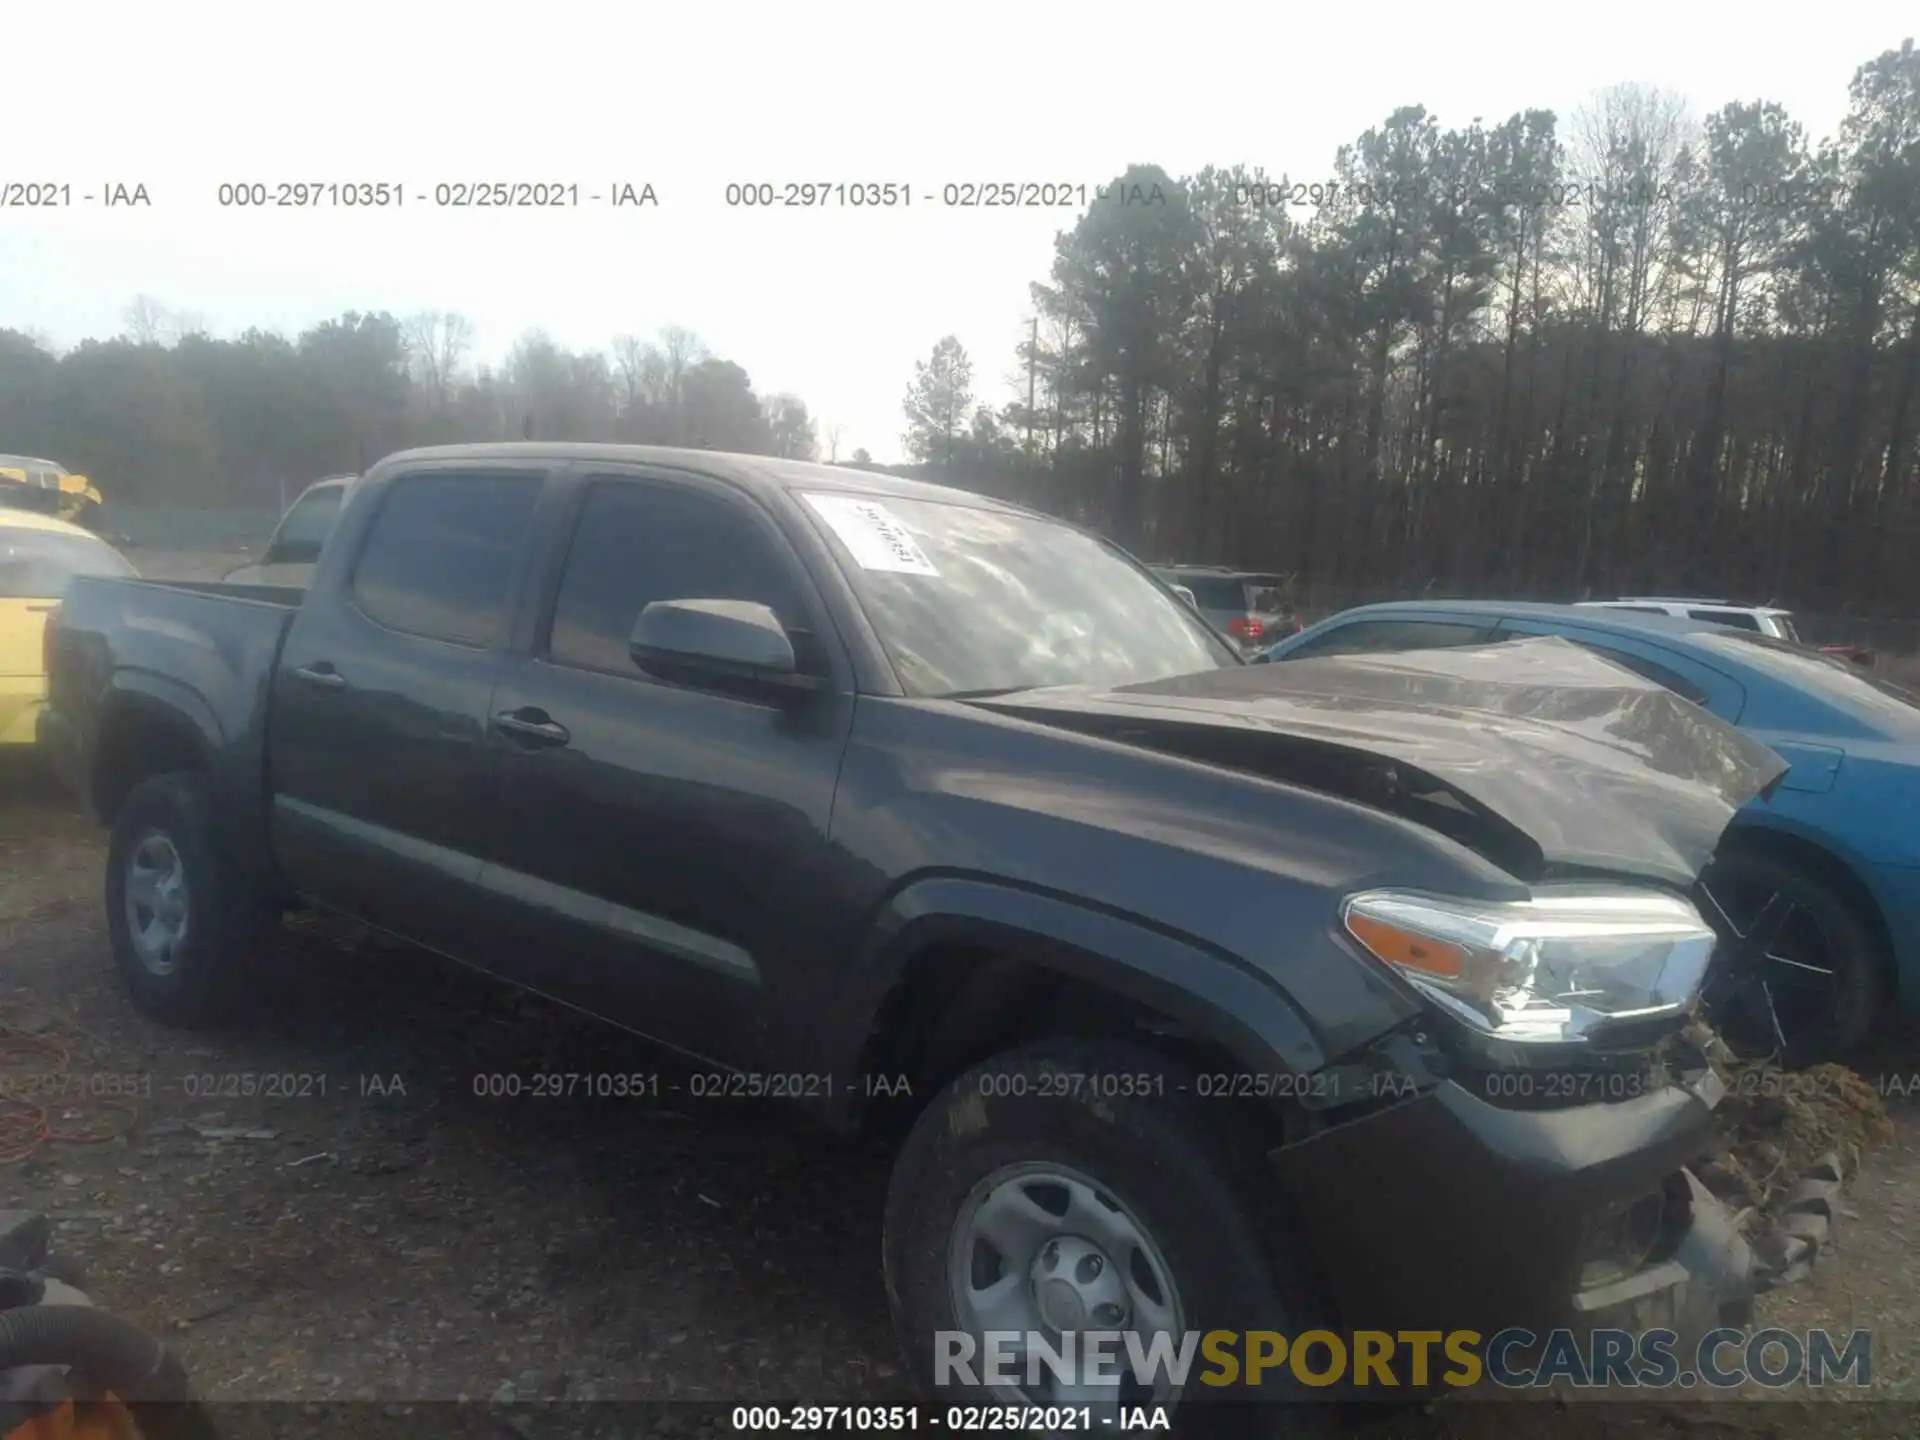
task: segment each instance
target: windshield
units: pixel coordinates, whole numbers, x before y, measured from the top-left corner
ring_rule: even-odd
[[[1798,645],[1804,643],[1799,636],[1790,616],[1785,613],[1776,612],[1772,618],[1781,638]]]
[[[86,536],[0,524],[0,599],[57,599],[63,597],[68,581],[76,575],[134,577],[138,572],[105,542]]]
[[[1703,633],[1695,637],[1702,645],[1723,650],[1729,655],[1852,714],[1908,732],[1920,724],[1920,693],[1847,663],[1789,643],[1760,635]]]
[[[954,503],[809,492],[801,497],[825,530],[908,694],[927,697],[969,695],[1062,685],[1122,686],[1241,663],[1225,642],[1142,569],[1092,537],[1050,520]]]

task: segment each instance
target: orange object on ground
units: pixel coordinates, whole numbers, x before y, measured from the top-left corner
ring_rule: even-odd
[[[100,1400],[84,1401],[64,1401],[41,1412],[7,1433],[1,1440],[142,1440],[142,1433],[129,1410],[114,1397],[108,1396]]]

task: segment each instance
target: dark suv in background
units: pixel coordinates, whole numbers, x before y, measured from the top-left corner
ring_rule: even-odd
[[[1249,653],[1298,632],[1302,626],[1285,597],[1286,576],[1232,570],[1226,567],[1167,563],[1153,566],[1155,573],[1169,584],[1190,590],[1204,619]]]

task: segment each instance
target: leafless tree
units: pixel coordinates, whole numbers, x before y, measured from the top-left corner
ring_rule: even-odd
[[[159,345],[166,332],[168,316],[166,308],[154,297],[143,293],[135,297],[123,310],[122,315],[128,337],[139,345]]]
[[[405,335],[410,360],[416,374],[427,390],[436,413],[445,409],[450,391],[472,343],[473,326],[465,316],[452,311],[424,311],[413,316],[407,323]]]

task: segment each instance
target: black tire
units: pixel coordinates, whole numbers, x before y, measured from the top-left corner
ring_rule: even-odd
[[[1010,1163],[1043,1162],[1076,1170],[1140,1220],[1162,1253],[1185,1312],[1185,1330],[1272,1330],[1291,1335],[1325,1322],[1326,1309],[1296,1247],[1263,1155],[1231,1117],[1229,1102],[1195,1102],[1189,1077],[1161,1053],[1117,1041],[1056,1041],[1019,1049],[991,1059],[952,1082],[917,1120],[893,1166],[886,1209],[884,1260],[890,1311],[911,1371],[926,1392],[948,1403],[990,1403],[992,1393],[960,1383],[943,1388],[935,1371],[935,1332],[961,1330],[949,1281],[949,1249],[956,1224],[974,1187]],[[1209,1364],[1197,1352],[1179,1408],[1190,1415],[1196,1401],[1301,1400],[1308,1396],[1270,1371],[1257,1391],[1196,1383]],[[1048,1076],[1164,1076],[1158,1093],[1139,1095],[1042,1093]],[[1210,1422],[1230,1430],[1249,1423],[1270,1434],[1283,1418],[1267,1406],[1210,1405]],[[1289,1430],[1318,1429],[1330,1406],[1316,1405],[1286,1414]]]
[[[1743,1057],[1771,1057],[1791,1067],[1846,1059],[1864,1048],[1887,1013],[1892,991],[1892,962],[1876,925],[1855,897],[1804,865],[1762,853],[1736,850],[1713,861],[1702,881],[1741,939],[1726,940],[1705,988],[1708,1011],[1730,1047]],[[1773,895],[1784,905],[1784,924],[1774,939],[1755,948],[1756,927],[1767,927],[1762,910]],[[1761,951],[1792,957],[1830,970],[1831,984],[1811,985],[1812,973],[1761,958]],[[1764,993],[1755,982],[1767,980]]]
[[[131,790],[114,818],[106,866],[107,921],[114,960],[139,1010],[168,1024],[194,1029],[228,1018],[243,995],[249,955],[257,945],[268,916],[261,897],[218,852],[212,840],[210,798],[202,775],[180,772],[150,778]],[[186,891],[184,931],[164,974],[145,962],[135,944],[127,903],[129,868],[137,847],[154,835],[163,837],[178,857]]]

